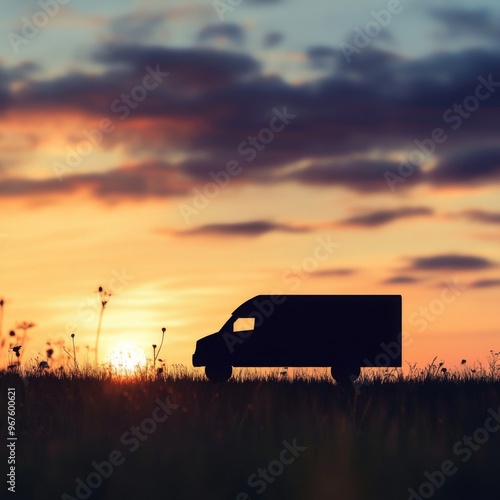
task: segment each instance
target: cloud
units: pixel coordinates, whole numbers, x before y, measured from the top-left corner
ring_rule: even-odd
[[[73,81],[82,80],[81,88],[93,88],[96,102],[108,104],[145,74],[145,66],[160,67],[172,75],[154,100],[142,103],[137,113],[144,116],[180,116],[195,113],[201,118],[206,116],[216,138],[227,132],[234,145],[235,132],[241,132],[239,138],[257,122],[253,119],[276,106],[287,105],[298,112],[294,139],[291,144],[306,157],[315,152],[315,156],[341,151],[352,152],[368,151],[375,147],[385,149],[405,144],[410,147],[415,138],[428,136],[442,120],[443,111],[454,101],[461,102],[477,86],[477,76],[499,66],[500,54],[479,49],[434,55],[410,60],[388,51],[367,48],[350,64],[338,56],[338,65],[327,77],[301,84],[289,84],[277,76],[269,77],[262,74],[260,61],[248,55],[229,51],[189,48],[148,47],[135,44],[106,44],[94,53],[94,60],[103,65],[103,73],[76,73],[49,80],[32,82],[20,98],[31,98],[30,106],[50,96],[58,96],[50,103],[57,107],[68,105],[101,112],[110,110],[80,101],[80,91]],[[184,94],[179,106],[175,106],[170,94],[175,81],[199,92]],[[335,50],[327,47],[311,47],[308,55],[314,59],[335,56]],[[494,95],[482,104],[481,111],[497,106],[499,99]],[[488,120],[477,129],[493,131]],[[419,110],[419,122],[407,119]]]
[[[130,95],[135,86],[141,85],[150,68],[157,72],[160,80],[157,86],[147,92],[147,98],[133,104],[130,110],[132,116],[141,117],[190,120],[194,117],[200,121],[212,119],[225,96],[214,96],[214,102],[212,106],[210,93],[220,88],[224,89],[258,72],[260,65],[256,60],[247,55],[204,48],[182,48],[144,47],[137,45],[106,44],[94,53],[93,60],[104,67],[101,73],[71,72],[57,78],[42,80],[25,80],[22,91],[10,96],[12,104],[22,109],[47,108],[53,113],[70,109],[114,118],[112,103],[123,95]]]
[[[273,31],[265,34],[262,39],[262,46],[265,48],[272,48],[278,45],[283,41],[284,37],[283,33]]]
[[[500,279],[483,279],[472,282],[469,286],[473,288],[488,288],[500,286]]]
[[[390,284],[388,285],[397,284],[412,284],[420,282],[421,280],[417,278],[411,276],[403,275],[398,275],[400,276],[395,276],[387,279],[382,282],[382,284]]]
[[[192,187],[192,183],[181,176],[177,170],[164,163],[148,162],[140,164],[114,169],[100,173],[78,174],[69,174],[64,170],[60,170],[61,180],[59,180],[54,171],[54,177],[40,180],[35,180],[21,177],[15,178],[4,178],[0,183],[0,195],[4,197],[66,195],[81,191],[86,192],[97,199],[107,202],[121,200],[125,198],[136,200],[155,198],[175,197],[187,194]]]
[[[488,183],[492,181],[496,182],[500,182],[500,147],[487,147],[485,148],[474,148],[452,154],[442,159],[432,171],[428,174],[428,180],[434,184],[441,185],[478,185]]]
[[[233,23],[221,23],[219,24],[213,24],[206,26],[200,30],[197,36],[197,40],[200,42],[211,42],[223,39],[230,43],[241,45],[245,42],[245,31],[240,25]]]
[[[137,11],[132,13],[114,18],[110,21],[107,28],[112,40],[115,42],[119,41],[128,43],[137,42],[141,42],[148,39],[154,35],[160,27],[164,26],[168,19],[168,15],[166,11],[147,12]]]
[[[209,224],[200,226],[192,229],[183,231],[159,230],[156,232],[163,232],[169,234],[175,234],[185,236],[205,235],[230,236],[237,236],[250,237],[259,236],[271,232],[280,231],[290,233],[298,233],[311,232],[313,228],[306,226],[296,226],[269,221],[261,220],[252,220],[254,221],[231,223]]]
[[[477,209],[472,209],[461,212],[458,216],[467,218],[472,221],[477,222],[489,224],[500,224],[500,212],[489,211],[485,210]]]
[[[229,160],[236,159],[244,167],[237,183],[275,183],[294,182],[305,186],[342,188],[365,194],[390,192],[386,175],[399,175],[405,151],[415,150],[414,140],[427,138],[438,125],[446,128],[442,113],[454,102],[460,102],[476,88],[478,74],[488,75],[500,65],[500,52],[477,48],[410,59],[386,50],[368,47],[349,64],[327,47],[311,47],[308,56],[313,59],[331,58],[332,68],[325,77],[290,84],[278,75],[265,73],[258,58],[240,52],[199,48],[180,48],[131,44],[108,43],[93,52],[93,71],[76,71],[50,78],[35,78],[28,72],[21,76],[15,92],[6,84],[0,84],[0,108],[27,114],[49,109],[53,117],[71,112],[96,118],[109,117],[117,124],[117,131],[107,138],[103,148],[121,148],[132,158],[143,158],[146,153],[159,159],[168,154],[188,158],[179,167],[191,179],[210,181],[210,172],[222,170]],[[430,172],[417,166],[414,173],[396,188],[401,191],[409,190],[426,182],[437,189],[458,184],[466,188],[500,181],[499,148],[490,145],[497,142],[500,91],[481,103],[469,126],[453,132],[445,143],[439,146],[437,167]],[[268,126],[274,110],[285,108],[296,117],[250,162],[240,153],[239,146]],[[130,117],[122,122],[111,108],[112,103],[141,83],[149,66],[168,73],[159,86],[148,92],[146,98],[130,109]],[[0,66],[0,83],[11,69]],[[299,164],[301,169],[284,169]]]
[[[343,56],[338,50],[328,46],[315,46],[309,48],[306,53],[307,58],[309,62],[314,68],[321,69],[331,69],[338,63],[338,59]]]
[[[30,78],[39,68],[39,67],[36,63],[27,61],[12,67],[7,67],[2,65],[0,59],[0,113],[13,105],[13,93],[11,89],[12,85],[17,83],[21,84]]]
[[[454,254],[444,254],[428,257],[421,257],[413,258],[410,268],[414,270],[423,271],[453,270],[457,271],[480,270],[493,268],[496,264],[490,260],[479,256]]]
[[[390,173],[398,175],[398,162],[378,160],[362,160],[333,160],[328,163],[314,164],[302,169],[288,174],[279,178],[279,180],[292,180],[304,184],[320,186],[334,186],[345,187],[358,192],[369,193],[389,191],[389,186],[386,179],[385,174]],[[414,175],[416,183],[422,176],[421,171],[417,168]],[[401,188],[409,187],[410,183],[402,183]]]
[[[471,36],[475,38],[498,40],[500,39],[500,22],[494,19],[492,13],[489,9],[479,8],[464,8],[456,7],[454,8],[435,8],[430,10],[430,13],[435,20],[439,21],[444,28],[444,36],[452,38]]]
[[[345,226],[353,226],[374,227],[387,224],[399,219],[421,216],[429,216],[434,214],[434,212],[431,208],[425,207],[402,207],[398,209],[377,210],[360,215],[351,217],[340,221],[339,224]]]

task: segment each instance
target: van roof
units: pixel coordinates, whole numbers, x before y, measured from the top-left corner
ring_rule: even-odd
[[[292,294],[290,295],[258,295],[251,298],[244,302],[233,311],[233,315],[242,317],[260,309],[258,305],[263,306],[272,304],[282,310],[299,307],[307,307],[313,305],[320,307],[322,306],[327,307],[333,305],[333,303],[346,300],[350,301],[359,301],[361,306],[361,302],[378,300],[386,302],[388,300],[400,303],[402,295],[365,295],[359,294],[345,295],[341,294],[333,295],[308,295]]]

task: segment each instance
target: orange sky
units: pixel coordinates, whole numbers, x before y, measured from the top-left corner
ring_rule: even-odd
[[[21,52],[9,51],[0,62],[0,296],[4,298],[3,338],[23,320],[37,323],[28,333],[23,361],[45,357],[46,342],[71,344],[70,333],[75,332],[79,358],[92,360],[98,316],[97,289],[101,285],[113,291],[104,315],[100,348],[101,363],[120,350],[151,357],[153,344],[160,344],[162,326],[168,328],[161,358],[190,366],[196,340],[218,330],[238,304],[254,295],[276,292],[309,294],[403,294],[404,329],[409,338],[403,361],[423,365],[437,356],[451,365],[485,358],[490,349],[499,350],[500,327],[498,314],[500,219],[500,147],[498,136],[500,93],[490,81],[500,81],[498,43],[493,50],[487,30],[467,25],[462,39],[452,32],[459,4],[432,16],[443,30],[415,53],[406,42],[377,40],[346,63],[340,43],[353,37],[345,27],[340,38],[328,39],[326,24],[297,4],[289,9],[289,27],[275,5],[267,18],[255,16],[267,6],[241,7],[230,20],[220,21],[215,13],[195,1],[190,12],[171,11],[154,1],[97,13],[92,7],[70,6],[36,40],[48,50],[73,26],[76,38],[50,60],[31,40]],[[402,177],[403,167],[420,141],[429,140],[437,127],[448,137]],[[352,26],[363,21],[362,11],[345,6],[324,8],[324,16],[352,19]],[[2,23],[12,32],[19,33],[22,13],[13,9]],[[479,107],[458,124],[455,103]],[[336,243],[321,262],[313,257],[322,240]],[[404,29],[410,19],[402,17],[388,28],[393,35]],[[478,84],[489,90],[489,98],[473,101]],[[315,29],[302,34],[298,23],[301,16]],[[386,172],[399,177],[392,190]],[[429,15],[423,7],[414,6],[419,17]],[[7,363],[7,350],[3,348],[1,361]]]

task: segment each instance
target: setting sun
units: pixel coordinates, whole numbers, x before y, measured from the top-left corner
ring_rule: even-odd
[[[146,355],[143,350],[136,344],[132,342],[119,342],[121,343],[114,344],[112,348],[108,351],[107,358],[108,363],[110,363],[113,369],[119,373],[127,373],[132,372],[138,368],[144,368],[147,363]]]

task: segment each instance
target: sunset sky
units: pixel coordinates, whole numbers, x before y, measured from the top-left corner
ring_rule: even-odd
[[[70,343],[74,331],[81,360],[94,344],[98,317],[97,290],[100,285],[113,292],[103,318],[100,362],[119,351],[152,354],[151,344],[159,344],[162,326],[168,328],[161,358],[190,366],[196,339],[217,331],[241,302],[259,293],[344,294],[403,294],[404,330],[408,335],[403,361],[423,365],[437,356],[451,365],[483,359],[491,349],[500,350],[500,196],[500,7],[496,0],[460,1],[350,1],[246,0],[239,2],[185,1],[125,0],[10,1],[2,7],[0,69],[0,297],[5,298],[3,337],[21,321],[33,321],[23,360],[44,356],[47,341]]]

